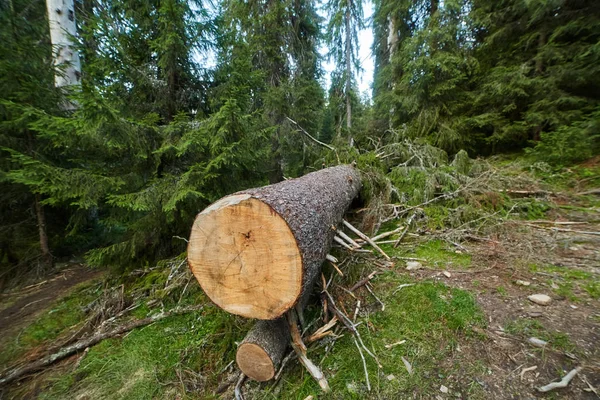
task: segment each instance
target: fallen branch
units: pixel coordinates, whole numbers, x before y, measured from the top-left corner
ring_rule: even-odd
[[[361,248],[361,245],[354,241],[354,239],[353,239],[342,231],[337,229],[335,226],[332,226],[332,228],[336,233],[338,235],[348,243],[352,245],[353,247],[357,248]]]
[[[70,345],[63,347],[54,353],[22,366],[8,371],[4,373],[0,376],[0,386],[10,383],[22,377],[27,374],[38,370],[64,358],[94,345],[104,340],[132,330],[161,320],[173,316],[201,310],[203,306],[197,306],[187,307],[160,313],[144,319],[132,321],[108,331],[99,331],[87,338],[78,341]]]
[[[354,251],[355,249],[355,248],[342,239],[340,236],[336,235],[333,238],[335,242],[339,244],[350,251]]]
[[[297,127],[299,131],[300,131],[304,134],[314,142],[335,152],[337,152],[335,148],[327,144],[322,142],[315,138],[311,135],[295,121],[290,118],[286,116],[287,120],[289,121]]]
[[[582,231],[565,228],[549,227],[541,226],[530,223],[524,223],[522,224],[528,226],[533,227],[539,229],[554,231],[560,232],[573,233],[589,235],[593,235],[600,236],[600,232],[592,231]]]
[[[398,227],[397,229],[387,232],[380,234],[371,238],[372,242],[376,242],[380,240],[393,235],[397,233],[399,233],[405,228],[403,227]]]
[[[378,274],[378,271],[373,271],[366,277],[359,281],[349,289],[350,292],[354,292],[354,291],[368,283],[372,278]]]
[[[582,369],[582,367],[577,367],[571,371],[558,382],[553,382],[537,389],[538,391],[543,393],[548,392],[555,389],[567,387],[570,382]]]
[[[243,373],[240,373],[240,376],[238,380],[234,390],[235,400],[244,400],[244,397],[241,389],[246,377]]]
[[[397,248],[400,243],[403,239],[408,231],[411,225],[411,224],[417,213],[415,211],[409,218],[407,221],[407,223],[406,227],[399,237],[394,243],[394,248]]]
[[[539,196],[553,195],[555,193],[543,190],[521,190],[505,189],[498,192],[503,193],[504,193],[510,196],[520,197]]]
[[[391,260],[391,258],[373,241],[367,236],[360,231],[345,220],[342,220],[343,224],[360,237],[367,242],[374,248],[384,256],[387,260]]]
[[[324,392],[329,392],[330,390],[327,380],[320,368],[309,359],[306,354],[306,347],[302,340],[301,335],[298,329],[298,320],[294,310],[290,310],[286,314],[289,326],[291,337],[291,344],[300,362],[306,369],[309,373],[318,383],[321,388]]]

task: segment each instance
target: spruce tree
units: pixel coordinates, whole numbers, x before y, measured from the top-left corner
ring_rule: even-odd
[[[360,71],[358,34],[359,30],[364,28],[364,20],[362,0],[329,0],[326,5],[328,16],[328,21],[326,37],[329,48],[329,57],[333,59],[336,65],[337,73],[341,76],[344,83],[345,120],[347,130],[352,129],[352,95],[355,73]]]

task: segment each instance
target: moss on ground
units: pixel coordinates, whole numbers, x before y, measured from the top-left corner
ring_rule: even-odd
[[[545,265],[541,266],[536,264],[530,264],[529,268],[532,273],[540,272],[552,276],[547,278],[551,285],[553,284],[555,294],[574,302],[577,302],[588,296],[593,299],[600,299],[600,276],[582,270],[569,267],[563,267],[552,265]],[[552,278],[553,275],[557,278]]]
[[[546,329],[540,321],[524,318],[520,318],[508,323],[505,329],[508,333],[522,337],[525,340],[531,337],[535,337],[548,342],[551,347],[557,350],[573,352],[576,348],[576,347],[566,333],[554,330]]]
[[[61,399],[74,394],[87,392],[98,393],[94,398],[114,399],[119,398],[133,399],[172,398],[173,390],[183,398],[187,398],[186,393],[193,393],[193,398],[207,398],[219,383],[219,373],[234,357],[236,347],[235,341],[240,340],[248,326],[247,322],[228,314],[209,304],[205,310],[184,315],[172,317],[133,331],[123,337],[106,340],[92,348],[76,370],[59,378],[39,397],[43,399]]]
[[[471,255],[465,253],[448,243],[441,240],[431,240],[418,245],[412,249],[401,246],[395,249],[392,244],[385,244],[380,246],[390,257],[411,257],[426,260],[422,263],[428,266],[442,269],[467,268],[471,266]]]
[[[399,392],[428,398],[438,391],[440,384],[451,386],[448,379],[460,369],[470,375],[467,379],[474,381],[480,370],[477,365],[463,366],[455,350],[460,343],[478,340],[471,330],[473,325],[484,325],[483,316],[471,294],[463,290],[450,288],[440,283],[424,282],[395,291],[400,284],[412,282],[392,273],[387,273],[379,278],[376,287],[380,296],[382,290],[386,293],[381,299],[386,305],[385,311],[374,312],[363,318],[359,328],[365,344],[376,353],[383,367],[380,371],[374,360],[365,354],[372,388],[371,392],[367,391],[362,362],[352,336],[345,332],[326,357],[322,348],[309,355],[315,360],[322,360],[322,366],[329,379],[333,394],[319,398],[363,399],[368,398],[397,398]],[[283,378],[277,390],[268,386],[258,398],[271,399],[303,399],[307,396],[320,393],[318,386],[299,366],[294,366]],[[479,392],[476,384],[461,396],[474,396]],[[413,375],[409,374],[403,362],[402,356],[412,365]],[[407,342],[389,349],[384,347],[402,340]],[[377,308],[376,302],[366,307]],[[451,352],[455,356],[449,364]],[[354,305],[346,304],[347,310]]]

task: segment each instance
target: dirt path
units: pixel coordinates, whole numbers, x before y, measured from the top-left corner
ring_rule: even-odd
[[[12,301],[0,311],[0,337],[7,336],[16,329],[23,326],[39,313],[77,284],[99,277],[103,272],[78,264],[74,264],[73,266],[58,273],[39,283],[21,289],[15,293],[5,294],[0,302],[0,306],[10,301]]]

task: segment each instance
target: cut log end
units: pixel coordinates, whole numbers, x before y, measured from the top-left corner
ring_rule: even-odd
[[[264,349],[258,345],[253,343],[242,343],[237,351],[236,360],[239,367],[246,375],[255,380],[263,382],[272,379],[275,375],[275,367],[272,360]]]
[[[228,312],[250,318],[273,319],[281,315],[295,304],[302,291],[303,274],[302,259],[296,240],[286,221],[269,205],[247,194],[239,194],[226,197],[213,204],[198,215],[193,225],[188,247],[188,260],[191,270],[205,292],[214,303]]]

